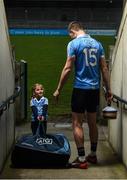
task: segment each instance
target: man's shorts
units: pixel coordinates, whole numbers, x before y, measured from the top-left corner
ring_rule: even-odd
[[[89,112],[96,112],[97,110],[97,108],[99,104],[99,89],[93,90],[82,89],[74,88],[72,93],[71,104],[72,112],[83,113],[86,111]]]

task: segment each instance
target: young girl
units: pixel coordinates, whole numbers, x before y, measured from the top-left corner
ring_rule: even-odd
[[[47,119],[48,103],[48,99],[42,95],[44,95],[44,88],[42,84],[39,84],[37,83],[33,85],[32,90],[32,97],[30,103],[31,108],[32,112],[32,116],[31,127],[33,135],[35,135],[39,124],[39,120],[40,121],[42,122],[40,128],[40,133],[44,132],[42,131],[44,130],[46,134],[47,126]]]

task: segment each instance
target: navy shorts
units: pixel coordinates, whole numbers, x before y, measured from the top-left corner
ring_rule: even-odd
[[[99,104],[99,89],[93,90],[82,89],[74,88],[72,94],[71,102],[71,106],[72,112],[83,113],[86,111],[89,112],[96,112],[97,110],[97,108]]]

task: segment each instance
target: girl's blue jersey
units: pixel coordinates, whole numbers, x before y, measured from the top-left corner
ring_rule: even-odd
[[[100,86],[100,62],[99,62],[104,55],[104,50],[100,42],[92,38],[87,34],[79,36],[68,43],[67,52],[68,57],[73,57],[74,55],[76,59],[75,62],[75,75],[74,86],[75,88],[86,89],[98,89]]]
[[[48,99],[46,97],[42,97],[42,98],[39,99],[41,100],[37,100],[37,98],[32,98],[30,102],[30,106],[35,106],[37,108],[37,112],[38,116],[42,115],[43,110],[43,106],[46,105],[48,105]],[[32,113],[32,121],[35,121],[34,116]],[[46,114],[46,116],[47,116],[47,115]]]

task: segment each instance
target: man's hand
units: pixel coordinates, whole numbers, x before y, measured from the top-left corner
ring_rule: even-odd
[[[53,96],[56,102],[58,102],[59,97],[60,93],[57,89],[53,94]]]
[[[108,105],[109,104],[110,106],[113,96],[110,90],[106,92],[105,97]]]

